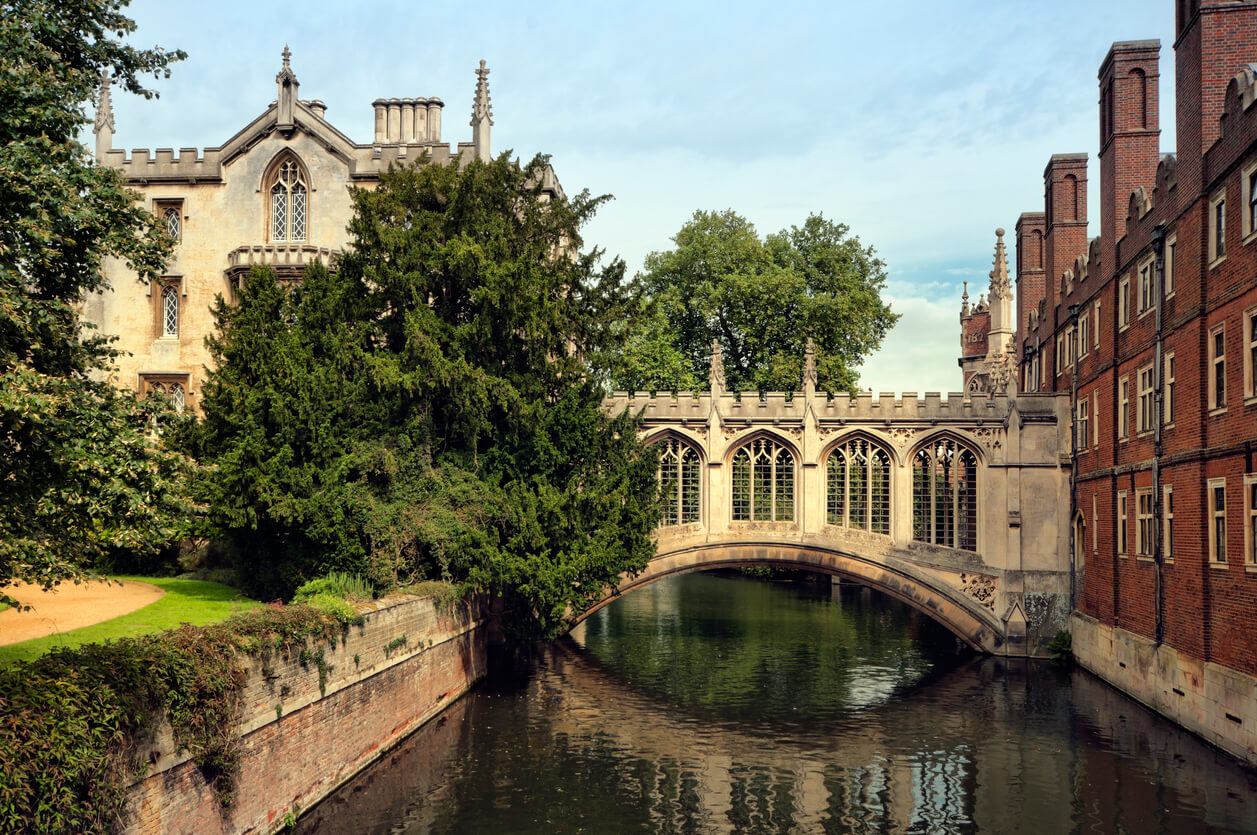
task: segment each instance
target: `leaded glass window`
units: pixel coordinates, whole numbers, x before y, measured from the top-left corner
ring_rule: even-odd
[[[949,438],[941,438],[918,450],[913,459],[913,538],[918,541],[967,550],[977,550],[977,459],[973,452]]]
[[[890,457],[885,450],[863,438],[855,438],[837,447],[829,457],[827,468],[827,520],[829,524],[857,528],[888,535],[890,531]]]
[[[176,412],[183,413],[186,403],[186,396],[183,386],[179,383],[175,382],[169,384],[168,396],[171,403]]]
[[[277,167],[275,174],[275,179],[269,190],[270,196],[271,237],[273,241],[302,241],[306,239],[307,216],[307,199],[308,189],[299,165],[294,159],[286,159]]]
[[[179,308],[179,289],[174,285],[168,285],[163,288],[161,293],[162,323],[162,337],[174,337],[178,335]]]
[[[181,219],[180,210],[176,207],[167,207],[163,213],[163,218],[169,235],[176,241],[180,241],[180,233]]]
[[[757,438],[736,452],[733,459],[732,476],[732,510],[734,521],[794,521],[794,458],[789,449],[768,438]]]
[[[674,438],[670,438],[661,443],[660,464],[658,474],[663,510],[662,525],[685,524],[700,521],[700,465],[698,453],[694,448]]]

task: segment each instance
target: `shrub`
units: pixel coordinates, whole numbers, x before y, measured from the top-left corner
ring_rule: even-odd
[[[306,602],[315,597],[327,595],[349,601],[368,601],[374,598],[374,590],[370,583],[360,575],[347,572],[333,571],[322,577],[308,581],[298,588],[293,597],[293,602]]]

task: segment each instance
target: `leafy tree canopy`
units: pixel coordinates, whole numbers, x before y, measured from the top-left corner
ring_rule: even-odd
[[[581,358],[605,349],[614,324],[629,315],[619,260],[603,266],[599,251],[581,251],[580,230],[601,201],[585,193],[568,201],[541,189],[549,168],[543,157],[522,167],[503,157],[489,163],[420,164],[390,170],[376,189],[355,191],[350,247],[333,272],[312,266],[299,286],[284,288],[269,271],[256,270],[243,281],[234,304],[217,304],[218,335],[209,343],[217,368],[203,388],[204,418],[191,441],[214,467],[206,486],[214,525],[233,542],[238,565],[256,593],[286,595],[306,580],[332,569],[361,572],[379,587],[429,578],[450,580],[513,600],[540,632],[554,633],[569,610],[582,610],[625,570],[640,569],[654,551],[651,536],[656,519],[655,459],[640,446],[630,417],[607,418]]]
[[[113,548],[145,550],[169,540],[189,509],[180,488],[187,461],[163,448],[151,430],[158,407],[140,403],[100,382],[114,353],[78,319],[77,306],[83,295],[102,288],[101,259],[111,256],[128,262],[143,277],[157,272],[171,246],[153,217],[136,204],[115,172],[95,165],[75,136],[87,120],[82,107],[106,70],[127,91],[151,97],[139,79],[146,74],[164,75],[183,52],[136,49],[120,41],[135,30],[118,0],[8,0],[0,3],[0,600],[15,602],[2,591],[14,579],[51,586],[62,579],[80,576],[99,556]]]
[[[843,225],[813,214],[802,224],[761,240],[752,224],[731,210],[720,212],[697,211],[673,238],[675,249],[650,254],[634,283],[645,312],[624,328],[623,341],[605,361],[614,387],[630,390],[691,390],[707,381],[712,339],[721,343],[728,390],[796,391],[800,384],[807,339],[815,341],[819,387],[833,392],[856,389],[856,367],[875,349],[898,318],[880,296],[886,282],[884,263]]]

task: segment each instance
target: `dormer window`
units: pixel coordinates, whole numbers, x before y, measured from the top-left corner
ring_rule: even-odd
[[[302,168],[294,158],[286,158],[274,167],[269,189],[270,211],[270,235],[272,241],[306,241],[308,187]]]

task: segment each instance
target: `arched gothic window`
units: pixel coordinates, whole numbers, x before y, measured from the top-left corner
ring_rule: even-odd
[[[180,240],[180,235],[181,217],[179,208],[171,206],[166,208],[163,212],[163,219],[168,233],[176,242]]]
[[[304,241],[306,237],[307,205],[308,188],[300,166],[295,159],[289,158],[283,160],[274,170],[272,182],[269,188],[270,201],[271,241]]]
[[[876,533],[890,535],[890,457],[885,450],[863,438],[855,438],[844,443],[832,452],[827,462],[827,524],[863,529]]]
[[[674,438],[669,438],[660,444],[661,450],[658,478],[663,506],[662,525],[685,524],[700,521],[700,464],[698,452],[692,447]]]
[[[161,320],[163,337],[174,337],[178,335],[179,312],[179,288],[174,285],[166,285],[161,292]]]
[[[732,461],[732,518],[738,521],[794,521],[794,459],[789,449],[768,438],[760,437],[738,450]]]
[[[148,393],[155,393],[164,398],[168,399],[173,408],[179,413],[183,413],[186,407],[186,393],[182,383],[170,381],[165,382],[149,381],[145,386]]]
[[[977,549],[977,459],[973,452],[949,438],[940,438],[917,450],[913,460],[913,538],[918,541],[971,551]]]

